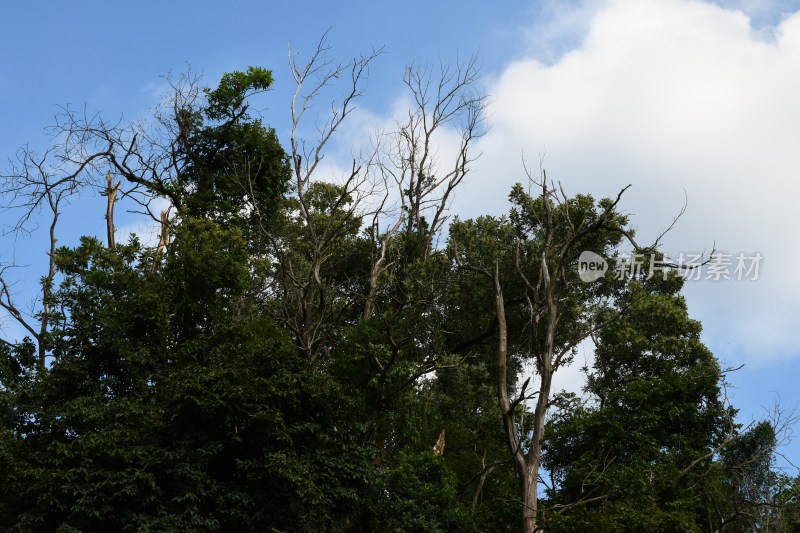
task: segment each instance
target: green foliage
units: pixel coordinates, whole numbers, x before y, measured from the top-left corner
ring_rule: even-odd
[[[587,388],[596,401],[587,405],[575,401],[549,426],[545,465],[552,472],[556,485],[547,503],[556,507],[586,501],[572,512],[554,516],[550,526],[552,531],[579,531],[596,520],[605,531],[701,531],[706,529],[709,519],[719,522],[713,498],[722,470],[712,450],[722,444],[723,458],[744,443],[741,439],[727,443],[731,413],[722,403],[720,397],[720,370],[714,357],[700,341],[700,324],[688,318],[685,301],[678,294],[680,280],[652,278],[643,284],[633,280],[619,302],[629,308],[624,317],[614,319],[600,333],[595,363]],[[743,456],[752,458],[755,454],[750,449],[742,451]],[[750,463],[740,456],[735,464]]]
[[[456,476],[447,467],[443,459],[430,452],[414,453],[402,451],[399,456],[397,465],[389,474],[386,485],[387,497],[383,504],[375,530],[396,532],[423,533],[466,532],[475,531],[470,525],[471,521],[469,513],[459,501],[456,492]]]
[[[247,72],[233,72],[224,74],[217,88],[213,90],[209,89],[205,90],[209,105],[206,113],[210,120],[222,120],[235,118],[237,114],[244,113],[246,109],[245,101],[249,94],[268,90],[273,82],[272,72],[261,67],[249,67]]]
[[[274,129],[264,126],[260,118],[252,118],[248,112],[247,98],[258,92],[267,90],[272,83],[272,73],[262,68],[251,67],[247,72],[226,73],[215,90],[205,89],[207,102],[204,107],[178,110],[180,130],[179,147],[183,164],[178,180],[179,196],[191,216],[211,218],[219,222],[238,225],[247,230],[246,237],[255,248],[263,247],[260,237],[265,228],[271,228],[280,210],[290,177],[289,158],[281,146]]]
[[[615,212],[598,224],[613,202],[580,195],[552,205],[517,186],[512,190],[510,216],[453,221],[446,249],[431,247],[431,231],[423,217],[409,221],[392,235],[371,235],[354,193],[339,185],[310,181],[301,194],[290,187],[291,164],[274,131],[249,113],[248,97],[271,88],[271,71],[252,68],[224,75],[216,88],[202,91],[203,99],[175,110],[176,137],[169,144],[175,178],[150,192],[169,195],[178,208],[163,255],[135,239],[109,249],[93,237],[54,254],[60,282],[49,297],[48,365],[40,366],[34,342],[0,343],[0,529],[8,531],[124,531],[423,532],[518,531],[519,478],[512,463],[497,401],[497,320],[492,275],[496,270],[506,297],[509,337],[508,386],[517,388],[524,369],[542,370],[546,320],[532,320],[529,289],[519,272],[540,273],[544,254],[558,283],[559,318],[554,347],[569,354],[588,323],[602,323],[585,401],[567,393],[551,396],[544,465],[554,479],[540,512],[547,531],[703,531],[710,513],[716,526],[758,529],[768,523],[790,528],[800,523],[798,480],[777,476],[771,469],[776,436],[768,423],[730,433],[733,411],[720,401],[720,368],[700,339],[700,324],[689,317],[678,277],[580,283],[575,266],[580,250],[593,250],[615,264],[627,218]],[[533,423],[524,401],[514,405],[520,434],[532,435]],[[766,497],[777,503],[768,513],[735,514],[751,502]],[[594,226],[598,229],[574,241],[566,228]],[[444,456],[430,453],[442,429],[446,436]],[[550,212],[559,230],[548,236],[544,223]]]
[[[208,220],[186,220],[176,234],[173,257],[161,277],[151,275],[136,244],[120,253],[108,251],[93,239],[85,239],[81,248],[61,251],[58,264],[67,277],[57,297],[66,314],[63,328],[54,332],[56,358],[49,371],[15,392],[14,402],[19,410],[14,425],[24,440],[9,443],[18,467],[4,488],[4,524],[15,523],[18,530],[49,530],[67,526],[81,530],[261,531],[265,524],[285,530],[337,529],[342,515],[358,514],[358,494],[364,491],[373,469],[369,454],[355,444],[348,416],[340,411],[335,388],[329,377],[298,357],[291,340],[243,299],[247,285],[247,247],[236,229],[224,230]]]

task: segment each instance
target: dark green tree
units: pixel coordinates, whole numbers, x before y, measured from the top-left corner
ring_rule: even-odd
[[[55,258],[62,281],[52,297],[54,327],[49,332],[51,365],[44,371],[33,365],[31,342],[2,346],[2,456],[10,468],[3,471],[2,528],[23,531],[117,531],[146,529],[188,531],[338,530],[352,528],[370,509],[361,507],[375,470],[368,451],[358,445],[357,419],[330,373],[300,357],[289,334],[271,320],[258,296],[267,271],[253,241],[269,229],[260,216],[255,226],[245,206],[284,209],[288,163],[271,130],[246,114],[246,96],[269,83],[267,71],[255,70],[227,75],[198,110],[182,110],[196,122],[180,125],[192,142],[185,152],[190,161],[166,190],[180,200],[165,261],[136,241],[110,249],[87,237],[77,249],[59,249]],[[235,173],[258,158],[262,175]],[[241,184],[245,177],[258,187],[257,202]]]
[[[749,531],[756,527],[759,507],[774,478],[770,469],[775,439],[771,424],[764,422],[745,432],[733,423],[735,411],[723,402],[723,377],[716,359],[700,340],[701,324],[689,318],[685,302],[679,294],[683,279],[673,273],[650,277],[645,271],[640,278],[631,280],[616,302],[628,311],[610,321],[596,336],[595,362],[587,383],[588,402],[573,397],[548,428],[545,462],[553,481],[547,504],[550,510],[549,531],[584,531],[588,528],[605,531]]]
[[[574,531],[594,522],[603,525],[602,530],[696,530],[698,509],[690,497],[680,498],[683,467],[707,453],[720,429],[721,412],[717,406],[719,370],[712,356],[699,341],[699,324],[688,319],[684,305],[676,293],[651,294],[637,282],[632,282],[622,305],[629,305],[629,312],[599,332],[594,372],[590,376],[588,388],[596,399],[597,407],[575,404],[552,425],[546,453],[546,464],[555,479],[551,506],[557,510],[576,508],[552,522],[565,530]]]
[[[237,224],[248,230],[245,236],[252,246],[279,215],[290,178],[290,166],[288,156],[280,144],[274,129],[265,126],[260,118],[250,116],[248,98],[269,89],[273,81],[271,72],[262,68],[251,67],[247,72],[225,73],[217,89],[204,89],[205,102],[202,107],[185,107],[176,111],[175,118],[178,126],[177,147],[182,165],[177,184],[179,197],[185,204],[187,214],[212,219],[224,224]]]

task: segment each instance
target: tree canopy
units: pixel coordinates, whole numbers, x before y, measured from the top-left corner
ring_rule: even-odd
[[[249,103],[253,95],[270,89],[273,73],[260,67],[225,74],[215,88],[202,88],[196,79],[179,80],[152,124],[117,125],[67,112],[58,125],[62,134],[43,160],[25,151],[3,178],[4,193],[23,210],[21,224],[38,208],[51,216],[50,253],[35,317],[21,314],[3,270],[0,306],[30,334],[23,339],[2,338],[0,352],[0,525],[7,531],[425,531],[790,531],[798,524],[798,481],[773,470],[779,427],[766,422],[742,428],[724,395],[725,373],[700,339],[701,325],[689,317],[678,270],[583,282],[577,273],[580,253],[590,249],[616,266],[625,247],[656,254],[656,246],[640,247],[619,204],[624,190],[606,199],[567,195],[543,173],[510,191],[508,215],[451,220],[448,206],[474,160],[471,149],[484,130],[487,98],[479,89],[475,59],[437,70],[411,66],[403,79],[416,107],[368,153],[357,155],[338,181],[318,177],[328,145],[362,93],[374,52],[340,65],[327,59],[324,40],[306,65],[290,63],[298,89],[291,105],[293,129],[284,144]],[[107,191],[108,243],[89,236],[71,248],[56,245],[61,200],[83,190]],[[114,240],[113,210],[116,192],[137,202],[161,224],[161,241],[150,247],[133,234],[125,243]],[[595,355],[583,396],[552,389],[553,374],[573,361],[579,345],[592,342]],[[317,139],[301,138],[305,117],[327,87],[344,80],[346,87],[317,127]],[[445,127],[458,133],[459,147],[449,161],[436,150],[434,139]],[[169,202],[170,208],[156,214],[154,201]]]

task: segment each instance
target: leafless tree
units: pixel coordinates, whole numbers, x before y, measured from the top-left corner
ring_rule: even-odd
[[[450,65],[442,63],[436,68],[426,65],[410,65],[405,71],[403,81],[411,96],[412,107],[397,120],[395,129],[384,137],[385,149],[381,153],[379,168],[386,186],[381,208],[376,212],[369,229],[374,245],[368,293],[364,313],[365,318],[372,315],[381,275],[391,264],[386,255],[390,242],[402,231],[409,238],[415,235],[422,248],[422,260],[428,257],[441,233],[448,218],[447,212],[455,192],[470,170],[472,163],[481,155],[473,153],[475,142],[486,133],[486,109],[490,99],[479,87],[480,71],[476,55],[467,60]],[[384,209],[390,197],[399,203],[399,212]]]
[[[289,66],[296,85],[291,106],[290,160],[293,166],[293,193],[297,202],[297,216],[308,237],[310,249],[305,265],[289,256],[279,240],[273,238],[273,252],[278,262],[284,302],[284,320],[296,337],[300,350],[313,359],[325,349],[325,325],[337,311],[331,304],[331,294],[339,290],[324,279],[323,271],[335,241],[352,228],[353,223],[363,224],[372,242],[369,274],[364,292],[359,296],[363,303],[362,318],[372,317],[385,274],[394,262],[390,249],[400,232],[417,233],[423,240],[423,258],[429,254],[447,219],[446,213],[455,191],[466,175],[474,158],[471,152],[473,142],[485,132],[484,119],[487,97],[478,90],[478,70],[476,57],[452,67],[442,65],[439,70],[413,66],[406,69],[404,81],[412,96],[412,107],[391,132],[373,136],[371,145],[352,159],[348,169],[331,179],[320,175],[323,160],[335,137],[355,108],[355,104],[365,91],[370,66],[382,50],[374,50],[342,64],[329,59],[330,45],[326,32],[307,61],[301,64],[298,54],[289,52]],[[458,140],[452,160],[443,165],[438,143],[448,127]],[[345,88],[326,113],[313,114],[324,95],[337,86]],[[314,197],[326,181],[336,190],[321,213]],[[305,137],[309,117],[315,117],[316,135],[313,141]]]
[[[330,44],[326,31],[306,62],[299,62],[299,55],[289,50],[289,67],[296,85],[291,104],[290,156],[293,176],[292,191],[297,207],[295,215],[307,242],[308,253],[302,258],[292,253],[285,239],[268,234],[277,266],[278,292],[283,297],[283,321],[295,336],[300,351],[312,360],[327,350],[326,331],[337,311],[331,304],[332,295],[338,291],[324,277],[324,269],[329,260],[336,241],[358,224],[367,211],[368,199],[375,189],[370,175],[371,153],[354,157],[349,169],[331,183],[319,177],[322,162],[335,135],[355,109],[355,105],[366,89],[370,65],[380,54],[381,50],[373,50],[348,62],[335,62],[329,58]],[[327,114],[314,115],[315,106],[333,89],[345,85],[343,94],[334,100]],[[306,120],[313,115],[316,120],[316,136],[313,141],[303,136]],[[324,187],[327,194],[324,202],[319,201],[319,194]]]
[[[23,309],[16,301],[12,289],[13,281],[6,276],[13,264],[6,264],[0,271],[0,305],[12,319],[27,332],[36,344],[39,367],[44,368],[48,352],[47,333],[53,317],[52,298],[56,269],[57,228],[63,204],[72,196],[78,193],[86,184],[85,174],[95,169],[102,156],[93,154],[75,163],[73,147],[65,144],[58,144],[40,155],[28,147],[21,148],[14,159],[10,161],[8,171],[0,177],[0,192],[5,208],[19,212],[16,220],[6,233],[20,234],[30,232],[37,216],[44,211],[48,224],[47,264],[45,273],[41,280],[41,291],[29,309]]]
[[[19,305],[12,290],[15,281],[8,277],[15,264],[6,262],[0,272],[0,307],[29,334],[37,346],[39,366],[44,368],[48,350],[47,335],[53,319],[52,299],[56,272],[57,227],[65,204],[73,197],[87,190],[107,196],[106,229],[109,248],[115,249],[114,204],[120,198],[130,198],[155,220],[160,220],[149,208],[156,197],[166,197],[176,206],[181,198],[170,185],[179,174],[185,162],[181,143],[185,142],[185,110],[197,102],[200,92],[196,77],[186,76],[171,84],[174,91],[167,103],[157,109],[152,122],[110,122],[99,114],[92,114],[66,106],[61,108],[51,129],[52,143],[42,155],[28,146],[21,148],[0,177],[0,197],[5,208],[18,214],[5,233],[18,235],[33,232],[43,212],[48,220],[48,235],[47,264],[40,291],[33,304],[26,309]],[[118,174],[122,179],[113,185],[112,174]]]

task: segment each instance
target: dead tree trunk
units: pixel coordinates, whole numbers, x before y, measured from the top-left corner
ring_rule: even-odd
[[[161,224],[159,241],[156,250],[153,263],[152,272],[155,272],[157,267],[160,255],[166,248],[169,241],[168,222],[169,210],[161,210],[160,223]]]
[[[107,211],[106,213],[108,248],[112,250],[115,249],[115,239],[114,216],[114,207],[116,196],[120,187],[121,182],[118,182],[116,185],[112,185],[112,179],[111,172],[108,170],[107,177],[107,188],[106,192],[107,196]]]

